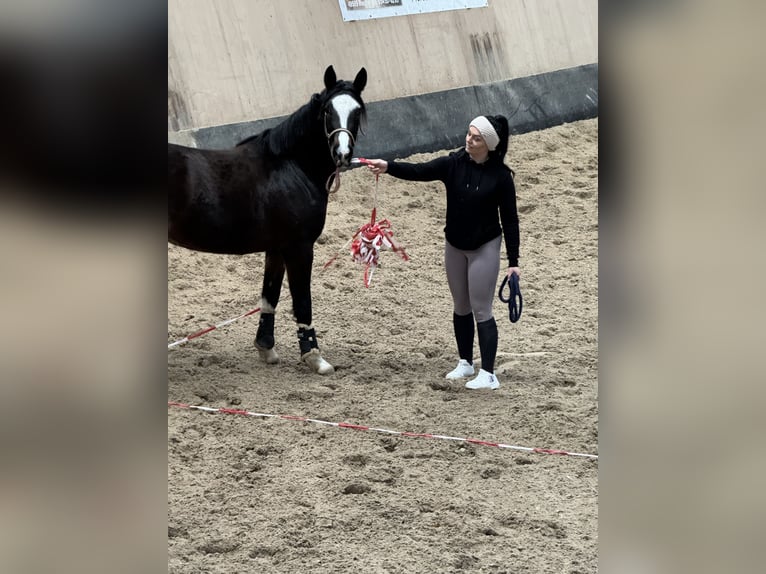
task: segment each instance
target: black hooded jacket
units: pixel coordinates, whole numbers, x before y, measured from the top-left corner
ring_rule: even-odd
[[[504,233],[509,268],[518,266],[520,235],[514,180],[510,169],[499,160],[492,157],[480,165],[473,161],[466,150],[462,149],[425,163],[418,164],[388,161],[387,174],[401,179],[415,181],[441,181],[446,185],[447,203],[445,237],[453,247],[463,250],[474,250]]]

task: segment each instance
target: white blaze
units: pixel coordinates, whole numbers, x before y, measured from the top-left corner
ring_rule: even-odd
[[[345,129],[349,129],[349,118],[351,113],[360,107],[359,103],[352,97],[346,94],[342,94],[332,99],[332,106],[339,118],[340,126]],[[340,154],[347,154],[351,153],[351,143],[349,134],[343,131],[338,133],[338,150]]]

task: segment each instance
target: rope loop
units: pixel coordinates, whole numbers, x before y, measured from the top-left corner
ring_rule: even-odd
[[[500,301],[509,305],[509,316],[511,323],[517,322],[521,316],[523,305],[523,300],[519,284],[519,279],[517,273],[512,273],[510,278],[506,275],[501,284],[498,294]],[[507,298],[503,296],[503,291],[507,284],[509,291],[509,295]]]

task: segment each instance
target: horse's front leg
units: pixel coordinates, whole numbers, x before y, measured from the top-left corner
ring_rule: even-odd
[[[259,324],[255,340],[255,344],[261,358],[268,364],[274,364],[279,362],[279,357],[274,348],[275,341],[274,336],[274,326],[275,312],[279,299],[285,271],[285,263],[280,253],[270,251],[266,251]]]
[[[334,367],[321,357],[314,328],[312,324],[312,306],[310,285],[313,259],[313,243],[303,243],[296,246],[289,254],[285,253],[285,262],[293,305],[293,312],[298,325],[298,338],[301,355],[301,359],[319,374],[330,374],[334,372]]]

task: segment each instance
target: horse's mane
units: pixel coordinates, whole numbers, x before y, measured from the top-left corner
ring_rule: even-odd
[[[276,126],[246,138],[237,143],[237,147],[262,138],[275,155],[281,155],[288,149],[291,142],[300,141],[307,136],[312,124],[312,117],[318,117],[319,111],[320,94],[314,94],[308,103],[302,106]]]
[[[258,134],[242,139],[236,146],[240,146],[261,138],[264,143],[274,155],[279,156],[285,155],[298,146],[304,144],[310,133],[315,121],[320,118],[321,108],[328,100],[341,93],[349,93],[359,102],[362,108],[362,125],[364,125],[366,117],[366,108],[361,96],[354,90],[352,82],[347,81],[338,81],[332,89],[313,94],[308,103],[302,106],[279,124]]]

